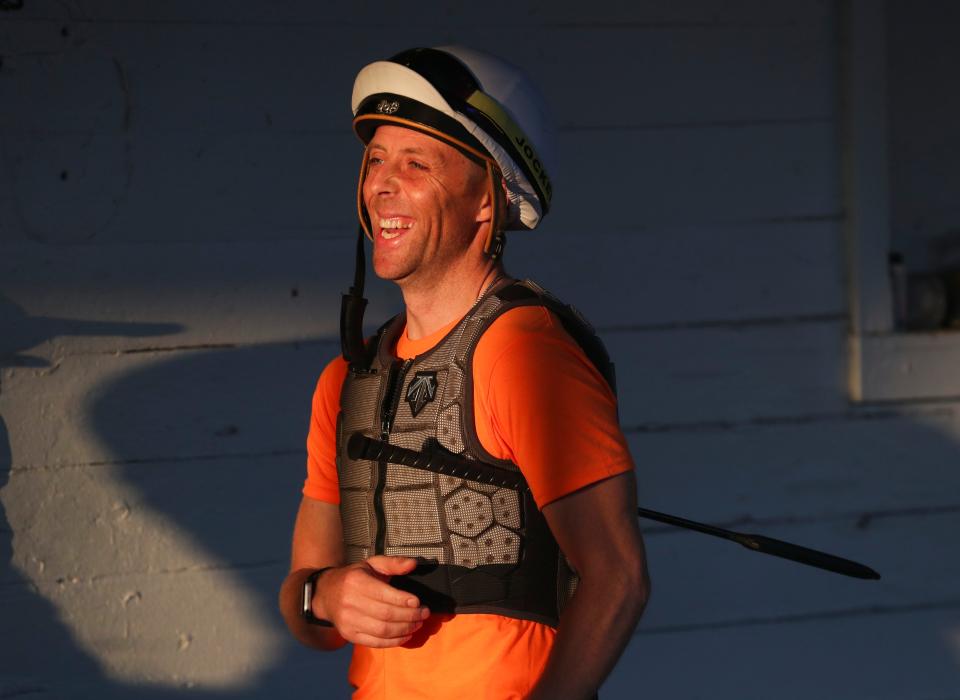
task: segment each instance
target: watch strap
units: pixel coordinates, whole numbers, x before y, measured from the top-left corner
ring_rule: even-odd
[[[302,588],[301,611],[301,616],[310,624],[326,627],[334,627],[333,623],[327,620],[316,617],[312,610],[312,601],[316,588],[316,582],[320,575],[326,571],[335,567],[324,567],[313,571],[305,580]]]

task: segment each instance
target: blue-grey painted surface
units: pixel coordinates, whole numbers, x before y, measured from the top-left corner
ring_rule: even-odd
[[[960,576],[956,540],[960,519],[960,422],[955,400],[853,406],[845,390],[847,326],[839,136],[839,16],[834,2],[658,1],[644,3],[500,2],[416,7],[398,3],[28,1],[0,16],[0,697],[347,697],[345,653],[325,655],[296,647],[274,610],[304,469],[303,447],[313,382],[336,350],[337,303],[351,275],[355,177],[361,151],[348,126],[352,75],[365,62],[408,46],[459,42],[488,48],[524,66],[543,87],[557,127],[556,206],[540,232],[513,235],[506,255],[510,272],[535,278],[582,309],[599,327],[619,367],[622,421],[636,459],[643,505],[830,550],[871,564],[885,575],[880,583],[846,580],[695,535],[645,524],[655,593],[637,634],[602,692],[604,698],[960,698]],[[398,306],[390,286],[372,282],[371,324]]]

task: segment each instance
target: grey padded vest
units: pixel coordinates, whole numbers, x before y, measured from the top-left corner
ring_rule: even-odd
[[[481,335],[500,315],[517,306],[542,305],[553,311],[613,388],[613,367],[592,328],[573,308],[563,304],[530,281],[503,283],[480,299],[473,309],[430,351],[402,362],[392,352],[405,321],[402,315],[390,320],[369,344],[366,361],[352,365],[343,384],[337,428],[337,458],[345,548],[349,564],[377,554],[418,557],[422,562],[412,574],[391,579],[391,585],[413,592],[434,612],[478,613],[489,612],[556,625],[564,602],[574,593],[577,579],[558,547],[528,489],[514,490],[384,461],[351,458],[345,445],[355,433],[411,450],[456,455],[517,473],[516,464],[493,457],[481,445],[475,431],[473,410],[472,358]]]

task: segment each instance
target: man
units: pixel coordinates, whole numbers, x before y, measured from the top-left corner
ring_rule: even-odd
[[[345,354],[325,367],[316,388],[308,445],[308,475],[295,525],[291,567],[280,594],[280,608],[290,629],[301,642],[324,650],[355,644],[349,677],[357,698],[590,698],[614,665],[642,613],[649,588],[642,542],[637,524],[633,465],[618,425],[611,370],[601,344],[576,314],[534,285],[508,279],[500,261],[504,228],[534,228],[550,206],[551,188],[542,153],[543,125],[530,87],[514,68],[483,53],[453,47],[410,50],[363,68],[353,87],[354,128],[366,145],[358,193],[360,220],[373,245],[373,270],[400,286],[406,310],[362,346],[345,335]]]

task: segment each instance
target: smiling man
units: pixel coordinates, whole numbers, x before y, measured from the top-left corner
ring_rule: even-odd
[[[349,675],[355,698],[591,698],[616,662],[642,613],[649,589],[643,546],[637,523],[633,464],[618,424],[612,367],[598,338],[577,313],[532,283],[510,279],[501,264],[505,229],[535,229],[549,208],[551,195],[544,123],[534,89],[517,69],[489,55],[459,47],[413,49],[365,67],[354,82],[354,129],[366,146],[358,191],[358,209],[363,230],[372,241],[374,271],[399,285],[406,309],[360,347],[345,334],[345,356],[334,359],[322,372],[313,398],[306,481],[294,531],[291,567],[280,594],[280,610],[296,639],[320,650],[355,644]]]
[[[500,269],[495,261],[483,254],[486,240],[475,234],[482,224],[489,229],[493,214],[485,170],[445,142],[405,127],[385,124],[378,127],[367,149],[366,174],[362,187],[362,195],[374,233],[373,266],[378,276],[397,282],[403,291],[405,302],[409,307],[412,295],[420,312],[408,313],[408,323],[431,324],[436,313],[439,324],[444,326],[455,309],[444,309],[453,299],[437,292],[465,287],[461,292],[472,295],[478,279],[484,287]],[[425,336],[425,328],[410,327],[408,336]]]

